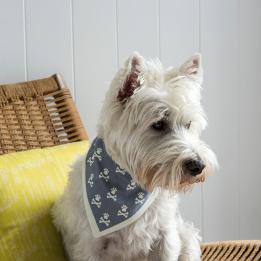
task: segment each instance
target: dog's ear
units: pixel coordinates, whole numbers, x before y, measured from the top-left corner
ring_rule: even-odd
[[[118,101],[122,104],[125,104],[128,99],[129,98],[133,95],[138,88],[140,88],[143,82],[143,77],[146,63],[144,58],[137,52],[134,52],[125,63],[126,74],[126,78],[123,82],[123,84],[120,88],[117,97]]]
[[[192,79],[196,80],[200,85],[202,82],[203,73],[202,68],[201,54],[195,54],[186,61],[180,68],[180,72],[185,75]]]

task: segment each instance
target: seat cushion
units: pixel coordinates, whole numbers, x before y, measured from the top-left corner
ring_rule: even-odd
[[[83,141],[42,149],[38,149],[8,154],[0,156],[0,260],[3,261],[40,261],[44,260],[53,261],[66,260],[61,237],[53,225],[50,213],[50,208],[59,196],[63,193],[67,180],[68,173],[71,165],[78,155],[82,155],[87,151],[88,145],[88,141]]]

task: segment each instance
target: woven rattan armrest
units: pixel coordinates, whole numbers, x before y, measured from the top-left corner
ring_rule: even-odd
[[[226,241],[220,242],[206,243],[202,244],[201,248],[202,250],[202,260],[205,261],[228,261],[232,260],[249,261],[261,261],[261,240],[245,240],[241,241]]]
[[[0,85],[0,155],[7,153],[37,148],[41,148],[53,146],[87,139],[87,135],[79,115],[68,88],[60,75],[56,74],[51,77],[43,79],[20,83],[4,85]]]

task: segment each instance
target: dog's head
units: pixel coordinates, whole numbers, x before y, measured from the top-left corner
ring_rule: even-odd
[[[184,190],[194,183],[205,179],[213,170],[217,164],[214,154],[200,138],[201,131],[206,127],[205,115],[200,103],[200,94],[202,79],[202,68],[200,55],[194,55],[179,68],[175,69],[164,70],[159,60],[147,61],[141,56],[135,52],[126,62],[116,75],[106,96],[99,123],[99,135],[103,138],[108,153],[121,167],[126,169],[140,185],[151,191],[154,187],[161,187],[174,191]]]

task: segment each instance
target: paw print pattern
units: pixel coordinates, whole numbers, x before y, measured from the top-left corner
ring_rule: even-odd
[[[136,184],[134,180],[132,179],[128,185],[127,185],[126,189],[127,191],[134,190],[136,188]]]
[[[89,187],[93,187],[94,183],[94,175],[95,174],[91,173],[89,179],[88,180],[88,184],[91,186]]]
[[[91,167],[94,162],[96,157],[100,162],[102,159],[102,155],[101,157],[102,150],[101,148],[97,148],[94,152],[92,156],[90,157],[89,158],[87,161]]]
[[[137,197],[135,199],[135,204],[143,204],[145,200],[144,196],[145,196],[143,192],[139,192],[137,195]]]
[[[95,205],[99,208],[101,208],[101,203],[102,205],[101,200],[101,196],[98,194],[96,194],[92,200],[91,203],[93,205]]]
[[[129,214],[127,210],[129,208],[125,205],[122,205],[120,211],[119,209],[117,215],[120,216],[125,216],[123,217],[127,218]]]
[[[107,213],[102,213],[104,214],[100,217],[99,222],[99,223],[103,223],[104,224],[108,227],[110,223],[110,218],[109,220],[110,215]]]
[[[116,173],[121,173],[119,174],[125,175],[126,174],[126,170],[122,169],[121,168],[117,166],[116,169]]]
[[[112,187],[108,193],[107,192],[107,197],[108,199],[112,199],[114,201],[118,200],[117,199],[117,188],[113,187],[113,189]]]
[[[109,175],[109,171],[106,167],[103,171],[104,172],[100,172],[99,177],[99,178],[103,179],[107,182],[108,182],[110,178]]]

